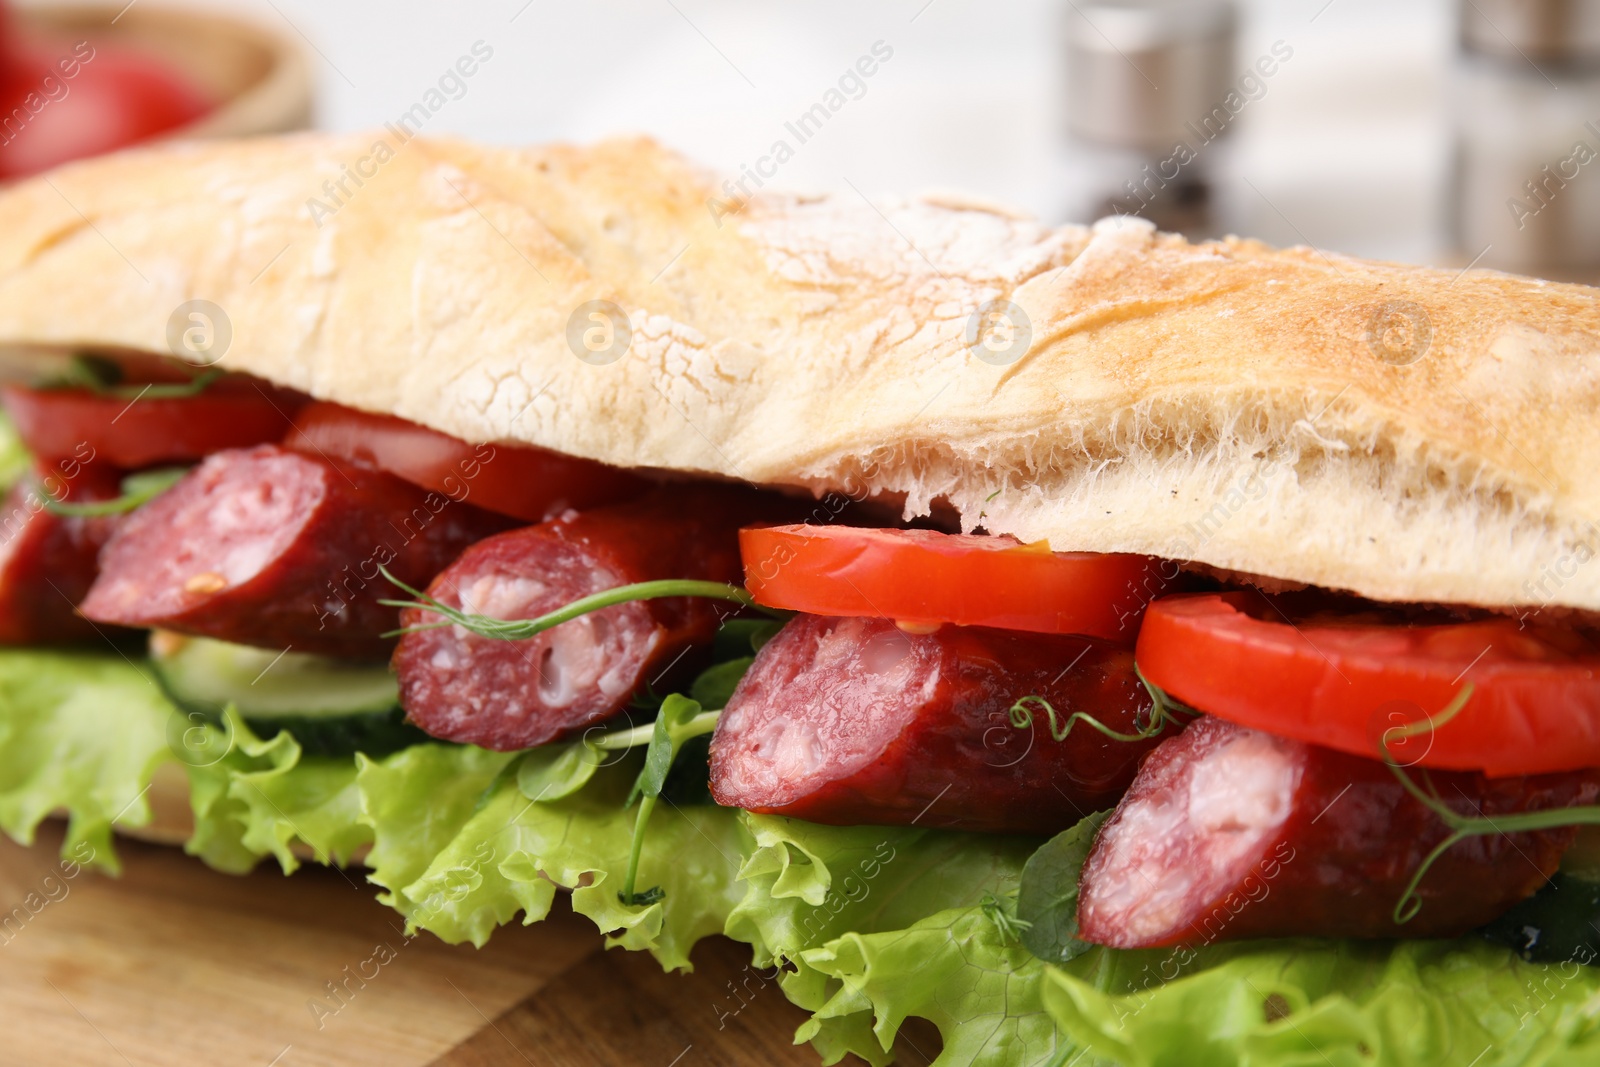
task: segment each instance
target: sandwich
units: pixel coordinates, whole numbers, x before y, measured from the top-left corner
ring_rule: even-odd
[[[1600,302],[1594,290],[1480,271],[1442,272],[1236,239],[1194,245],[1130,218],[1053,229],[977,198],[732,195],[714,176],[645,139],[515,150],[419,139],[379,154],[371,137],[314,135],[226,144],[166,146],[71,166],[0,193],[0,330],[12,440],[0,568],[0,826],[22,841],[52,812],[66,815],[68,854],[114,870],[113,831],[172,842],[223,871],[312,862],[357,867],[412,929],[482,945],[502,923],[542,919],[560,890],[608,942],[681,970],[702,937],[733,937],[810,1017],[797,1034],[825,1061],[885,1063],[907,1018],[931,1021],[949,1064],[1568,1064],[1600,1053],[1600,850],[1600,563]]]

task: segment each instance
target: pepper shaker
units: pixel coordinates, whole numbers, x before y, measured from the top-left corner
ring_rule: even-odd
[[[1593,282],[1600,280],[1600,0],[1459,0],[1459,48],[1455,63],[1452,117],[1453,164],[1449,178],[1448,225],[1453,252],[1461,262],[1560,279]]]

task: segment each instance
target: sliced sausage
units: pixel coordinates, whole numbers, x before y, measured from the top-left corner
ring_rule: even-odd
[[[693,646],[706,644],[734,605],[704,598],[669,598],[620,604],[573,619],[529,639],[510,641],[480,637],[457,626],[407,633],[393,656],[404,706],[411,720],[433,736],[504,751],[537,745],[617,714],[643,685],[650,684]],[[450,607],[503,619],[533,619],[585,596],[622,585],[657,579],[694,579],[739,583],[741,572],[737,527],[793,507],[786,501],[744,489],[674,487],[630,503],[577,512],[534,526],[511,531],[475,545],[434,581],[428,593]],[[438,620],[432,614],[408,608],[403,621],[408,626]]]
[[[388,473],[267,446],[215,453],[170,490],[130,515],[101,553],[101,573],[80,610],[94,621],[173,630],[244,644],[352,657],[383,657],[394,644],[380,635],[397,627],[399,613],[377,602],[401,594],[378,573],[381,564],[407,584],[423,585],[470,544],[505,527],[509,520],[420,488]]]
[[[1489,921],[1543,885],[1576,834],[1575,828],[1469,837],[1445,852],[1420,883],[1421,909],[1404,925],[1393,922],[1395,907],[1428,853],[1450,833],[1440,817],[1406,791],[1388,767],[1381,763],[1205,717],[1152,753],[1117,810],[1101,829],[1080,878],[1079,933],[1087,941],[1123,948],[1206,943],[1221,939],[1286,936],[1431,938],[1456,936]],[[1590,803],[1600,791],[1600,773],[1586,771],[1491,780],[1475,773],[1431,771],[1427,777],[1448,806],[1465,815],[1496,815]]]
[[[115,498],[121,491],[117,473],[106,468],[74,464],[71,478],[56,470],[40,470],[18,482],[0,504],[0,644],[45,644],[85,640],[96,636],[96,627],[78,613],[76,605],[86,595],[95,579],[98,554],[118,522],[119,516],[88,517],[60,515],[47,509],[43,490],[74,504]]]
[[[905,632],[889,619],[798,616],[762,649],[723,713],[711,746],[711,791],[719,804],[833,824],[910,824],[1009,833],[1053,833],[1114,802],[1133,778],[1138,760],[1155,742],[1117,742],[1080,720],[1063,741],[1054,741],[1041,714],[1027,731],[1011,726],[1008,709],[1022,697],[1041,696],[1064,714],[1082,710],[1116,732],[1133,733],[1151,703],[1135,675],[1132,652],[1077,637],[951,626],[921,634]]]

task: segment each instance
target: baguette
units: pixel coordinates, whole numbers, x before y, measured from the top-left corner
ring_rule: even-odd
[[[822,198],[737,188],[644,139],[529,149],[490,148],[377,133],[166,146],[73,166],[0,193],[0,344],[29,355],[72,347],[167,352],[174,308],[198,298],[222,308],[232,332],[219,364],[357,408],[398,415],[470,441],[524,442],[616,464],[897,500],[908,517],[948,508],[962,524],[1070,550],[1141,552],[1283,585],[1313,584],[1382,600],[1460,603],[1523,611],[1600,612],[1600,423],[1600,306],[1595,290],[1484,271],[1443,272],[1239,239],[1194,245],[1133,219],[1051,229],[993,205],[938,194],[871,204],[852,192]],[[607,349],[580,347],[593,300],[622,308]]]

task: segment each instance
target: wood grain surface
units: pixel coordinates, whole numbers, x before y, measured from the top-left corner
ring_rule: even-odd
[[[115,879],[60,863],[61,826],[48,822],[31,848],[0,838],[0,1063],[25,1067],[238,1065],[269,1067],[446,1065],[452,1067],[639,1065],[764,1065],[816,1067],[817,1054],[790,1041],[804,1015],[750,969],[748,948],[717,937],[694,952],[695,973],[667,975],[647,955],[605,950],[592,924],[559,903],[545,923],[501,929],[485,949],[446,945],[426,934],[407,940],[397,914],[379,904],[359,873],[307,867],[286,880],[271,863],[246,878],[218,874],[176,849],[118,840],[125,872]],[[937,1046],[937,1034],[914,1032],[898,1062],[916,1066]]]

